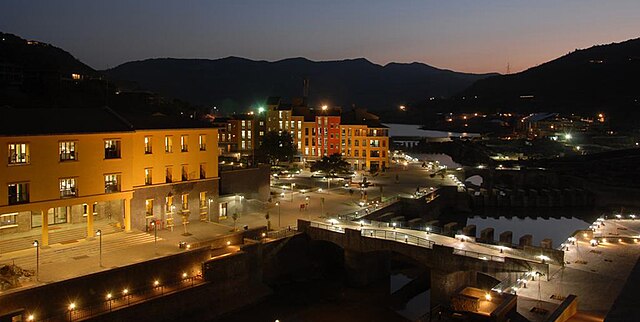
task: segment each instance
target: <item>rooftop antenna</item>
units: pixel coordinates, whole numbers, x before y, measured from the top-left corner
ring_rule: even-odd
[[[510,74],[510,63],[507,63],[506,73],[507,75]]]
[[[309,81],[308,77],[305,77],[303,80],[303,105],[305,106],[307,105],[307,101],[309,94]]]

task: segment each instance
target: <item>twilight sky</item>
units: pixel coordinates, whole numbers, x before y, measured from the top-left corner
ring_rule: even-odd
[[[469,72],[505,72],[508,63],[513,73],[555,58],[575,49],[640,37],[640,0],[395,0],[250,0],[170,1],[164,0],[142,1],[129,0],[91,1],[47,1],[1,0],[0,5],[0,31],[13,33],[28,39],[44,41],[65,49],[84,62],[97,69],[105,69],[129,61],[157,57],[198,58],[219,58],[232,55],[254,59],[275,60],[291,57],[304,57],[314,60],[334,60],[363,57],[380,64],[417,61],[438,67]]]

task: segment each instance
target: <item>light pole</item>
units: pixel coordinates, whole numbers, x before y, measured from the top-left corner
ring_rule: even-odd
[[[213,200],[211,199],[213,198],[209,198],[208,201],[208,216],[209,222],[213,221],[211,219],[211,204]]]
[[[112,308],[112,294],[110,293],[109,292],[106,296],[106,300],[108,301],[109,309],[110,312]]]
[[[320,199],[321,208],[321,212],[320,217],[324,216],[324,203],[325,199],[326,198],[322,197]]]
[[[96,234],[99,238],[99,266],[102,267],[103,267],[102,260],[102,234],[100,229],[99,228],[96,232]]]
[[[34,240],[33,245],[35,247],[36,251],[36,281],[39,281],[39,242],[38,240]]]
[[[310,220],[310,213],[308,208],[309,204],[309,198],[310,200],[309,196],[305,196],[305,211],[307,211],[308,215],[308,220]]]
[[[280,229],[281,225],[281,209],[280,202],[278,201],[276,201],[275,205],[278,206],[278,226]]]
[[[76,304],[74,303],[70,303],[68,307],[69,313],[69,321],[72,321],[72,314],[76,307]]]
[[[291,186],[291,202],[293,202],[293,198],[295,183],[292,183]]]
[[[155,220],[151,222],[152,227],[153,225],[154,231],[154,249],[157,255],[157,225],[155,221]]]

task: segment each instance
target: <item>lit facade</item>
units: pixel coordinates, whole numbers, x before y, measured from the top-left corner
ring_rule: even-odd
[[[346,161],[349,162],[354,170],[369,170],[374,171],[383,169],[389,166],[388,146],[389,142],[388,133],[388,129],[382,126],[375,126],[371,127],[361,124],[340,125],[340,141],[341,153]]]
[[[134,229],[147,230],[151,221],[168,228],[182,224],[183,220],[215,220],[217,212],[218,178],[217,128],[194,126],[172,126],[164,128],[129,122],[109,109],[87,110],[74,109],[70,111],[58,110],[54,113],[72,115],[79,126],[70,125],[68,129],[60,129],[53,124],[55,120],[47,121],[46,116],[50,111],[13,110],[5,114],[4,126],[0,139],[0,155],[6,162],[0,172],[0,221],[0,230],[5,234],[38,230],[41,234],[41,244],[47,246],[51,229],[67,225],[86,226],[86,237],[95,236],[95,223],[111,224],[127,231]],[[24,124],[30,122],[29,118],[39,118],[40,126],[16,135],[9,122]],[[89,123],[98,119],[103,123],[95,126],[96,130],[89,130],[93,126],[82,126],[82,122]]]

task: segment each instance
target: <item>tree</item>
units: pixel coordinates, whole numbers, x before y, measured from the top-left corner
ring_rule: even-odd
[[[289,162],[293,160],[293,156],[296,154],[297,150],[293,143],[293,139],[291,135],[288,131],[283,131],[279,133],[276,131],[270,131],[264,136],[260,145],[257,151],[257,153],[262,160],[274,165],[275,165],[282,161]]]
[[[314,163],[311,168],[311,171],[319,171],[333,177],[337,173],[344,173],[350,171],[350,164],[344,160],[342,158],[341,154],[336,153],[329,156],[325,156],[320,160]]]
[[[238,218],[238,215],[235,211],[232,215],[233,225],[233,231],[236,231],[236,222]]]

